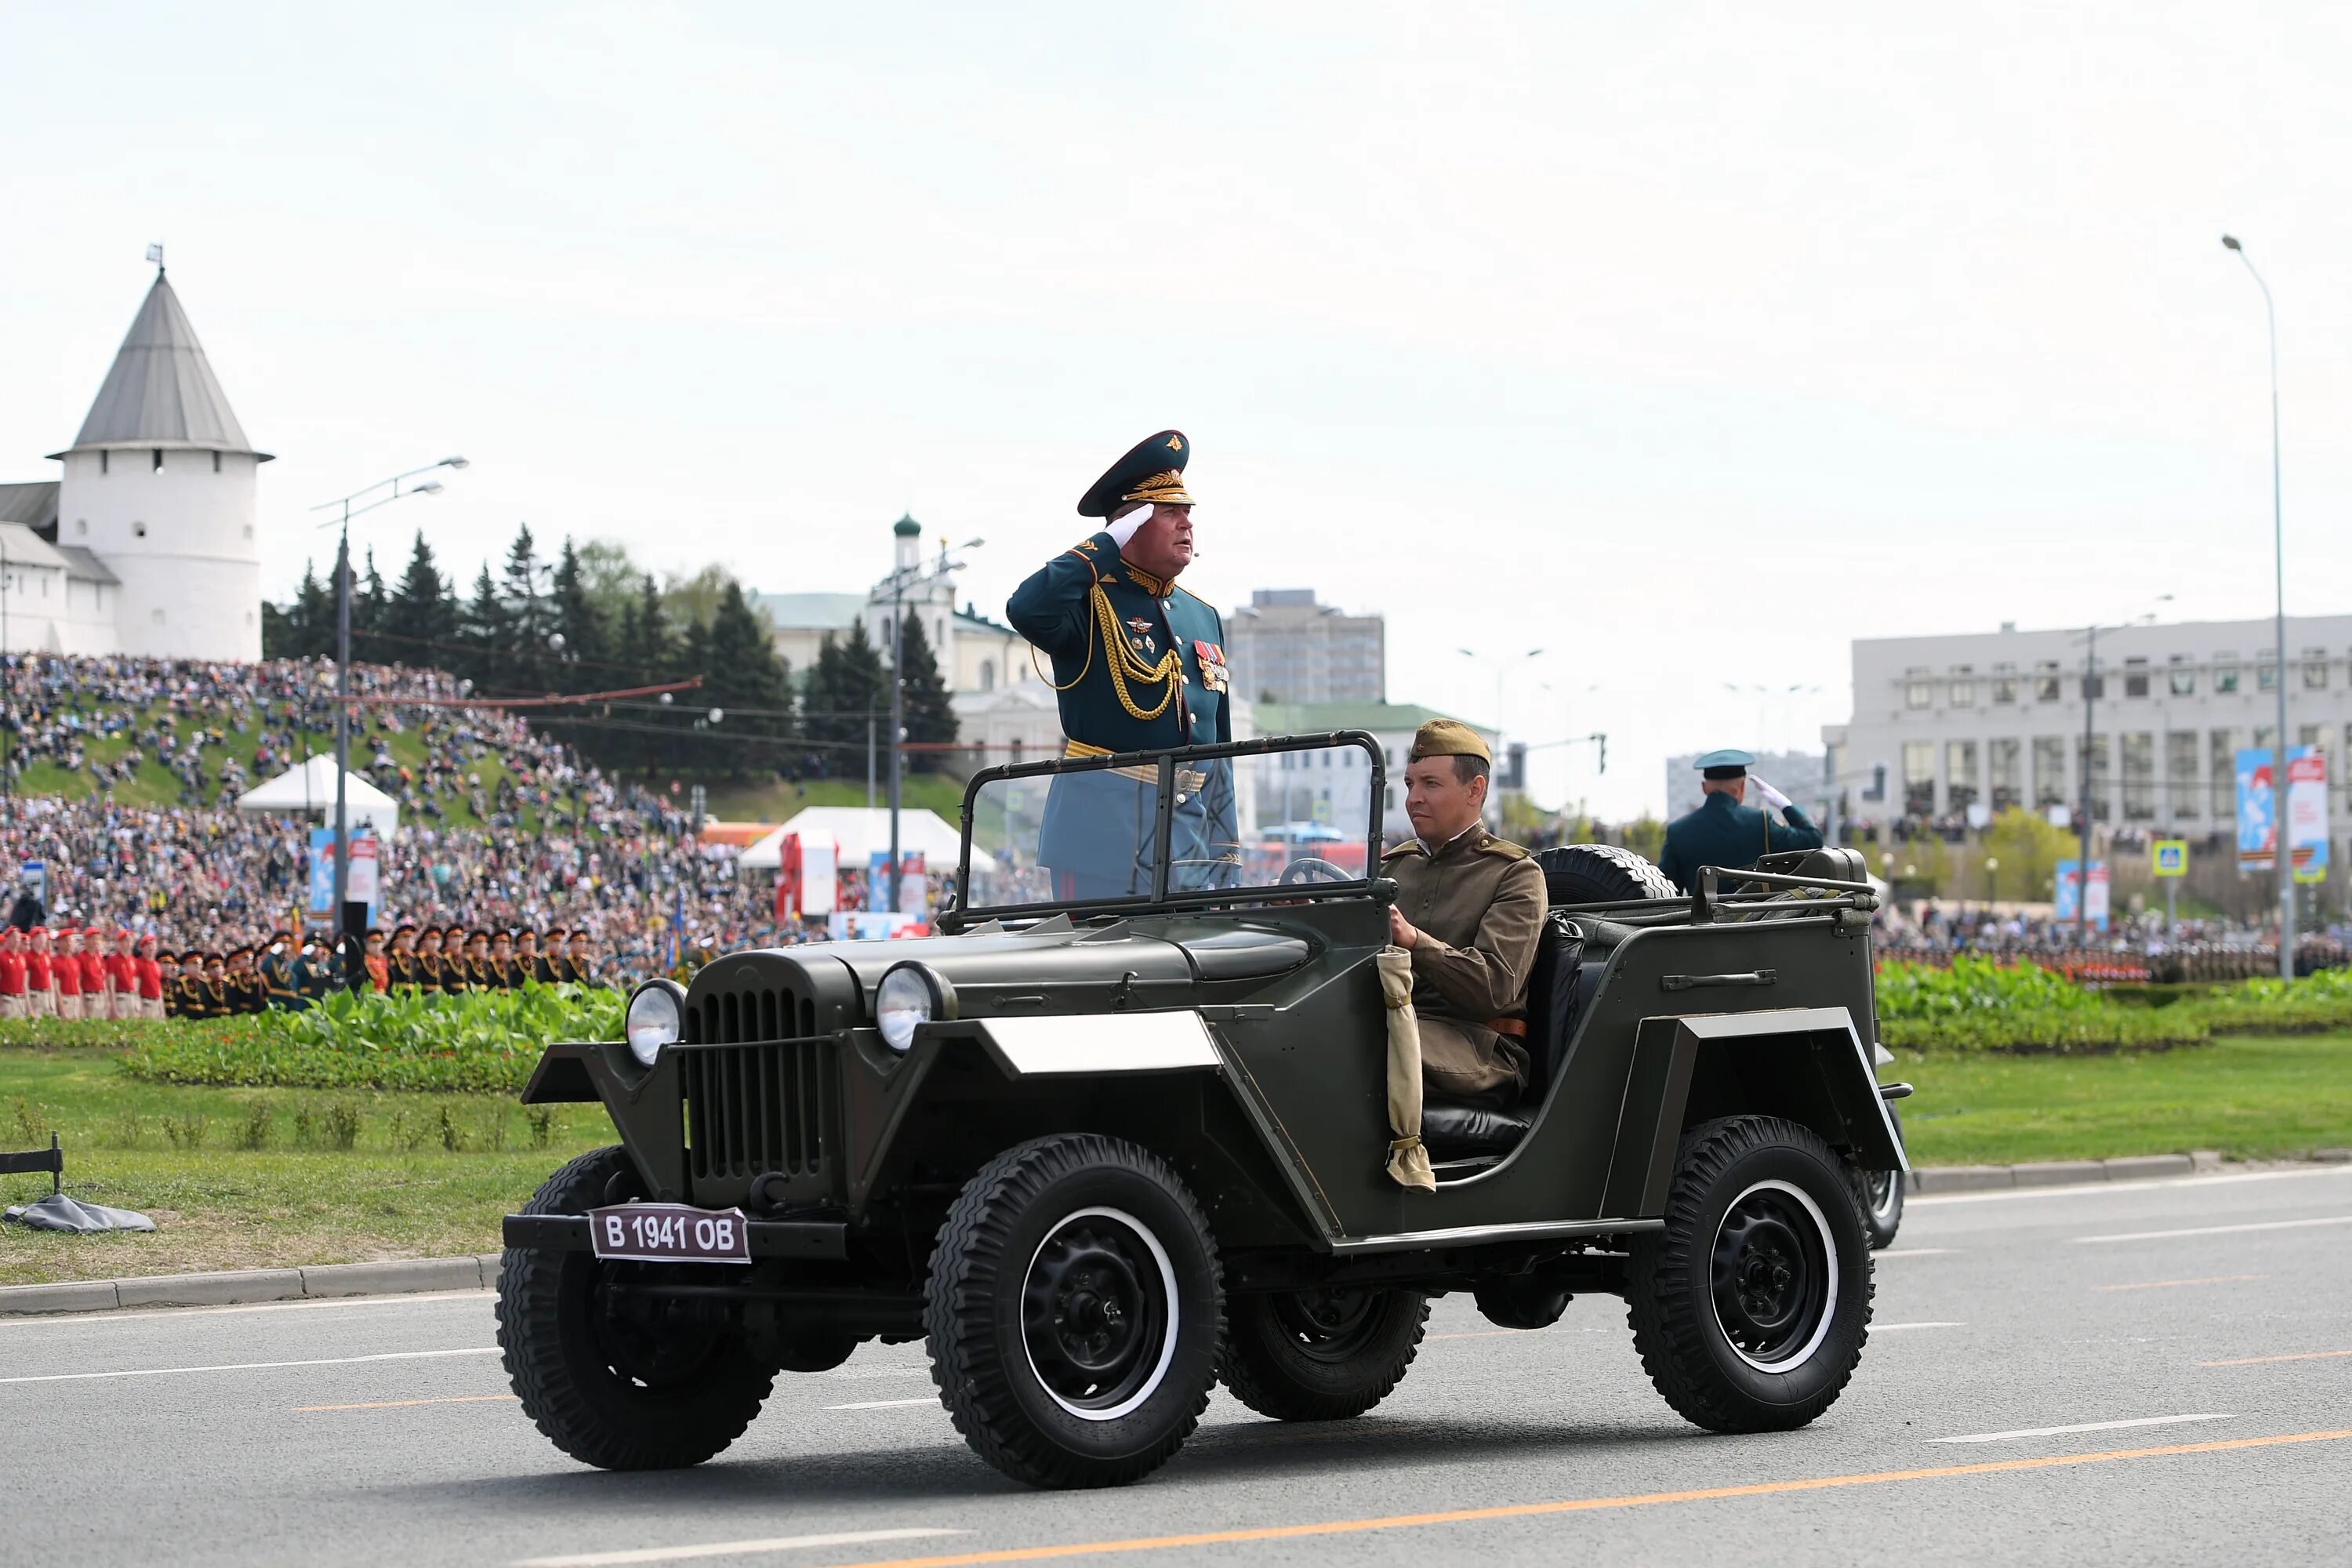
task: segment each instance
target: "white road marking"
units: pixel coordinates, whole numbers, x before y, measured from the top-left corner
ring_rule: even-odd
[[[922,1406],[938,1407],[940,1401],[935,1397],[861,1402],[824,1406],[827,1411],[851,1411]]]
[[[445,1292],[423,1292],[392,1296],[330,1298],[216,1307],[193,1307],[132,1310],[107,1310],[89,1312],[0,1317],[0,1329],[89,1325],[206,1316],[339,1309],[349,1310],[485,1301],[494,1299],[495,1291],[478,1289]]]
[[[1940,1247],[1919,1247],[1879,1250],[1873,1254],[1874,1258],[1891,1258],[1949,1255],[1958,1249]]]
[[[2321,1168],[2251,1172],[2219,1175],[2199,1174],[2117,1182],[2103,1182],[1968,1193],[1907,1196],[1906,1206],[1914,1207],[2131,1193],[2163,1188],[2194,1186],[2202,1189],[2259,1182],[2352,1176],[2352,1165],[2333,1165]]]
[[[619,1565],[676,1562],[700,1558],[824,1547],[854,1545],[970,1533],[964,1531],[946,1529],[902,1528],[870,1531],[766,1538],[677,1546],[531,1558],[516,1561],[510,1568],[615,1568]]]
[[[425,1359],[499,1354],[499,1347],[490,1347],[373,1353],[355,1356],[250,1363],[237,1363],[0,1377],[0,1384],[55,1383],[61,1381],[102,1380],[253,1370],[269,1370]]]
[[[2114,1284],[2090,1288],[2095,1292],[2111,1292],[2203,1286],[2217,1283],[2255,1281],[2269,1279],[2267,1275],[2241,1275]]]
[[[1976,1444],[2004,1440],[2173,1425],[2236,1418],[2229,1414],[2201,1413],[2062,1426],[1941,1437],[1932,1441],[1949,1444]]]
[[[856,1367],[844,1367],[821,1374],[834,1378],[856,1379],[911,1375],[928,1375],[931,1370],[928,1363]]]
[[[2294,1229],[2352,1224],[2352,1215],[2314,1218],[2240,1224],[2084,1237],[2074,1238],[2077,1242],[2087,1244],[2126,1242]]]
[[[1916,1330],[1951,1328],[1964,1326],[1965,1322],[1958,1321],[1918,1321],[1894,1323],[1874,1323],[1869,1326],[1872,1333]]]

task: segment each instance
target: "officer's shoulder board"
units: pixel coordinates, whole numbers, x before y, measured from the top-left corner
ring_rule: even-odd
[[[1514,860],[1529,858],[1530,851],[1517,844],[1490,835],[1477,847],[1477,853],[1494,855]]]
[[[1381,858],[1384,862],[1403,855],[1422,853],[1422,846],[1417,838],[1408,837],[1393,847],[1383,852]]]

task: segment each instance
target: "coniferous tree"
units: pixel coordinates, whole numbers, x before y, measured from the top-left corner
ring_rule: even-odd
[[[554,631],[552,608],[541,584],[546,570],[536,555],[535,541],[527,523],[520,523],[508,552],[499,584],[499,594],[508,612],[508,641],[500,652],[500,663],[506,678],[517,689],[536,693],[551,689],[547,675],[551,637]]]
[[[499,596],[487,561],[480,566],[471,596],[463,615],[461,638],[469,647],[461,673],[473,680],[479,689],[490,689],[496,685],[495,675],[512,643],[511,618]]]
[[[557,671],[557,689],[575,692],[611,689],[601,681],[601,665],[610,658],[610,641],[604,609],[593,595],[579,554],[568,535],[551,579],[550,597],[554,632],[564,640]]]
[[[808,748],[829,777],[863,777],[870,715],[887,723],[887,674],[861,621],[853,624],[846,640],[825,637],[803,696],[802,728]]]
[[[382,663],[396,658],[374,634],[387,626],[392,595],[376,563],[371,546],[365,553],[363,569],[353,586],[351,608],[353,660]],[[331,652],[336,640],[331,629],[329,643]]]
[[[715,606],[707,639],[709,664],[701,696],[726,715],[713,735],[716,763],[737,774],[780,769],[790,760],[787,746],[793,734],[789,671],[775,648],[766,624],[752,609],[740,584],[730,579],[724,586]]]
[[[457,608],[450,598],[449,585],[438,570],[433,552],[419,529],[415,537],[410,560],[390,602],[383,630],[388,633],[392,657],[401,662],[426,668],[446,667],[457,649],[445,646],[454,640]]]
[[[904,618],[900,641],[903,718],[907,742],[950,745],[957,738],[958,723],[920,614],[908,614]],[[908,752],[906,767],[912,772],[935,773],[945,770],[950,754],[927,749]]]

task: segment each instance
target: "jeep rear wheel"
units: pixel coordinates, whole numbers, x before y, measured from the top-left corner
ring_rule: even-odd
[[[1850,1181],[1871,1248],[1874,1250],[1891,1246],[1898,1231],[1905,1209],[1905,1178],[1901,1172],[1867,1170],[1857,1166],[1849,1168]],[[1890,1103],[1888,1110],[1899,1140],[1901,1136],[1900,1116]]]
[[[1080,1488],[1132,1482],[1165,1463],[1194,1428],[1208,1399],[1223,1324],[1222,1273],[1203,1216],[1174,1172],[1150,1152],[1103,1136],[1064,1134],[1033,1141],[997,1156],[964,1186],[939,1236],[927,1291],[925,1321],[936,1381],[957,1427],[979,1456],[1010,1477],[1039,1487]]]
[[[1865,1341],[1875,1284],[1861,1220],[1839,1158],[1811,1131],[1780,1119],[1751,1117],[1706,1122],[1683,1136],[1663,1231],[1635,1237],[1630,1250],[1629,1318],[1644,1366],[1665,1400],[1694,1425],[1726,1433],[1794,1429],[1808,1423],[1834,1402],[1852,1375]]]
[[[1262,1415],[1283,1420],[1331,1420],[1356,1416],[1375,1406],[1395,1388],[1416,1356],[1430,1311],[1426,1297],[1415,1289],[1321,1289],[1236,1297],[1229,1310],[1223,1379],[1241,1403]]]
[[[614,1470],[692,1467],[725,1449],[753,1420],[772,1387],[772,1373],[748,1352],[740,1336],[721,1330],[643,1324],[613,1312],[609,1286],[671,1266],[604,1263],[587,1252],[508,1248],[504,1253],[496,1307],[497,1337],[512,1386],[527,1415],[563,1451],[590,1465]],[[552,1174],[521,1212],[575,1215],[640,1193],[634,1167],[615,1146],[583,1154]]]

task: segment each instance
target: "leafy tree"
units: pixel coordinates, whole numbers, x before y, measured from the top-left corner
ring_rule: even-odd
[[[594,605],[608,628],[618,626],[630,605],[636,600],[644,574],[621,543],[607,540],[590,540],[577,548],[575,554],[581,590]]]
[[[900,634],[901,689],[905,731],[908,742],[952,744],[958,736],[958,724],[920,614],[905,615]],[[912,772],[931,773],[943,772],[950,755],[933,751],[910,751],[906,766]]]
[[[1987,858],[1999,863],[1986,873],[1987,897],[2035,900],[2054,896],[2056,862],[2075,857],[2079,842],[2071,831],[2054,826],[2042,815],[2012,805],[2000,812],[1985,830],[1984,846]]]
[[[707,626],[710,624],[730,584],[736,584],[733,575],[725,567],[713,563],[688,577],[671,576],[664,589],[665,605],[672,620],[680,624],[693,623]]]

